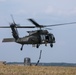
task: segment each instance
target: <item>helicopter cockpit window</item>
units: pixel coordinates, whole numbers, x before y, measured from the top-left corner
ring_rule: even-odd
[[[45,37],[47,42],[48,40],[49,42],[49,36],[47,35]]]

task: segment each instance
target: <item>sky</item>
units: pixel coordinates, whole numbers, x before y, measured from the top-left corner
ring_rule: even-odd
[[[34,25],[27,20],[27,19],[32,18],[38,22],[39,24],[46,25],[57,24],[61,23],[76,22],[76,0],[0,0],[0,26],[9,26],[9,23],[12,23],[12,20],[10,15],[12,14],[16,23],[22,25],[26,26],[27,25],[32,25],[32,26]],[[15,62],[23,62],[25,57],[27,57],[31,58],[31,62],[37,62],[37,61],[39,57],[40,50],[42,50],[42,57],[40,61],[41,62],[48,62],[46,63],[55,62],[61,62],[72,63],[76,63],[76,33],[75,35],[76,29],[76,24],[72,24],[70,25],[66,25],[62,26],[50,27],[53,29],[48,31],[51,33],[53,33],[56,39],[56,43],[55,43],[53,48],[52,49],[49,45],[49,43],[47,47],[44,45],[40,45],[40,47],[38,49],[34,47],[31,46],[33,45],[24,45],[23,51],[20,51],[20,49],[21,45],[16,43],[2,43],[2,39],[5,38],[12,38],[11,29],[0,29],[0,61]],[[32,30],[37,30],[35,29],[18,29],[19,33],[19,36],[22,37],[27,35],[29,34],[25,31]]]

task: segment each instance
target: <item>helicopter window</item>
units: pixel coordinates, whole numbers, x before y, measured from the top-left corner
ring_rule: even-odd
[[[41,35],[41,40],[44,41],[45,39],[45,35]]]
[[[48,42],[49,40],[49,36],[47,34],[46,37],[45,37]]]
[[[47,34],[46,39],[49,39],[49,36]]]

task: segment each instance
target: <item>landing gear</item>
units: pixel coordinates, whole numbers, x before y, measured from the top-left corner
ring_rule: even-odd
[[[51,43],[50,46],[53,47],[53,43]]]
[[[22,45],[20,50],[22,51],[23,49],[23,45]]]
[[[40,45],[38,44],[37,43],[36,48],[39,48]]]

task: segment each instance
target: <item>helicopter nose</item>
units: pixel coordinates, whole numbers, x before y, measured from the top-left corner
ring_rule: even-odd
[[[53,43],[57,42],[55,41],[55,37],[53,37]]]

